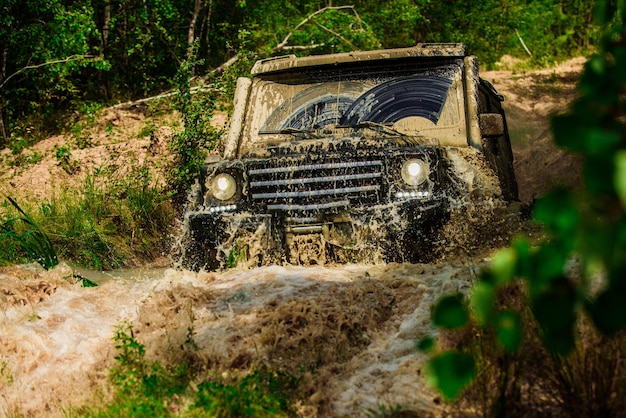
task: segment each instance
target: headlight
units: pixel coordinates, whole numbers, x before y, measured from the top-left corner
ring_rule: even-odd
[[[429,175],[429,168],[427,163],[422,160],[418,159],[411,159],[404,162],[402,166],[401,174],[402,178],[406,185],[413,186],[417,186],[422,184],[428,179]]]
[[[209,188],[211,193],[213,197],[221,201],[225,201],[230,199],[236,194],[237,190],[237,183],[234,177],[229,174],[225,173],[221,173],[213,177],[210,181]]]

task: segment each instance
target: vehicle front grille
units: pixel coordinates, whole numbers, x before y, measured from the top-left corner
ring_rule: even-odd
[[[380,201],[382,186],[383,161],[379,159],[358,161],[327,160],[317,163],[306,163],[289,159],[279,159],[268,161],[255,161],[248,166],[248,174],[251,200],[253,205],[263,204],[268,211],[302,212],[331,211],[358,203],[374,204]]]

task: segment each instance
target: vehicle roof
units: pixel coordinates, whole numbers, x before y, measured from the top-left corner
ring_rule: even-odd
[[[251,74],[260,74],[277,72],[295,68],[301,68],[325,65],[334,65],[343,63],[376,61],[392,59],[399,59],[421,57],[463,57],[467,55],[466,46],[460,43],[421,43],[412,47],[369,51],[355,51],[344,53],[298,57],[294,55],[289,55],[269,58],[257,61],[251,70]]]

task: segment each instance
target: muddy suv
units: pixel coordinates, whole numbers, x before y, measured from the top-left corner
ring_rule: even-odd
[[[481,196],[511,201],[518,197],[511,147],[500,96],[489,83],[479,78],[476,57],[467,55],[463,44],[422,44],[408,48],[302,57],[288,56],[257,61],[251,72],[254,78],[239,78],[230,128],[222,144],[222,157],[206,162],[194,191],[185,219],[189,234],[183,259],[185,267],[214,269],[244,261],[251,265],[287,262],[297,264],[323,264],[329,261],[420,261],[429,250],[429,236],[447,222],[452,204],[479,184],[494,186]]]

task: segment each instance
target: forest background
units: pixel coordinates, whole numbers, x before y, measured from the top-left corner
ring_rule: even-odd
[[[294,53],[300,55],[409,46],[422,42],[462,42],[467,44],[471,53],[478,56],[483,67],[491,69],[504,54],[524,58],[530,66],[548,66],[558,60],[587,53],[599,37],[599,28],[593,24],[593,2],[588,0],[494,0],[437,2],[429,0],[357,1],[298,1],[286,2],[271,0],[3,0],[0,9],[0,146],[19,150],[42,138],[69,129],[76,120],[76,114],[84,114],[111,104],[146,97],[172,89],[177,71],[193,50],[192,74],[203,76],[212,72],[220,73],[230,64],[239,62],[239,73],[244,75],[255,58]]]

